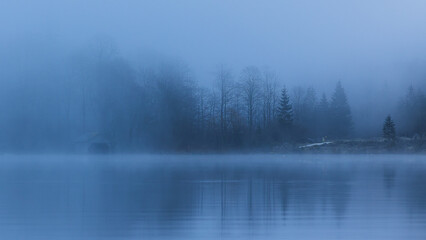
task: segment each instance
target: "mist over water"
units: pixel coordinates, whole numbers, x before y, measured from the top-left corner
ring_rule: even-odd
[[[423,156],[385,155],[368,156],[364,155],[350,156],[325,155],[321,156],[233,155],[210,156],[206,155],[161,155],[155,156],[146,155],[142,156],[87,156],[1,156],[0,185],[2,192],[0,199],[0,237],[6,239],[138,239],[142,238],[153,239],[279,239],[286,238],[309,239],[316,238],[339,239],[424,239],[426,223],[425,163]]]

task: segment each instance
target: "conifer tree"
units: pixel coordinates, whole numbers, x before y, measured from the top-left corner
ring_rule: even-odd
[[[291,126],[293,123],[293,112],[292,107],[290,103],[290,100],[286,89],[285,86],[282,90],[278,108],[278,118],[279,122],[282,126],[287,127]]]
[[[329,103],[326,95],[324,94],[323,93],[320,101],[317,107],[317,119],[318,117],[317,132],[318,136],[323,138],[329,135],[329,128],[330,128],[329,124],[330,114],[329,107]]]
[[[399,117],[401,124],[399,127],[400,131],[406,135],[412,136],[416,134],[423,135],[421,134],[426,134],[426,96],[419,90],[416,91],[414,87],[410,86],[406,95],[400,105]]]
[[[396,137],[395,125],[390,115],[389,114],[385,120],[383,127],[383,137],[388,140],[394,140]]]
[[[330,105],[330,123],[332,127],[331,130],[331,135],[338,138],[347,137],[350,135],[352,128],[352,120],[350,107],[347,100],[346,94],[343,87],[340,81],[336,85],[335,91],[332,97]]]
[[[318,123],[318,119],[316,115],[317,96],[315,91],[313,87],[309,87],[306,91],[303,101],[298,122],[305,130],[307,135],[313,136],[316,130]]]
[[[328,110],[329,104],[327,98],[327,97],[323,92],[321,99],[319,103],[319,109],[324,111],[327,110]]]

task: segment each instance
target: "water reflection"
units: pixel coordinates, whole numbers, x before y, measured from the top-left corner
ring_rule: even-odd
[[[404,179],[404,189],[407,197],[406,201],[410,203],[407,205],[411,217],[418,217],[419,215],[423,217],[426,212],[426,173],[425,169],[419,169],[414,166],[410,168],[409,176]]]
[[[392,191],[395,185],[396,170],[394,165],[389,164],[385,164],[383,170],[383,176],[384,184],[388,197],[390,197]]]
[[[365,237],[381,239],[425,238],[426,234],[426,170],[423,157],[411,157],[409,162],[402,156],[395,157],[365,156],[278,156],[274,155],[244,156],[147,156],[57,157],[2,157],[0,172],[0,239],[209,239],[237,239],[311,238],[326,237],[330,239],[361,239]],[[414,214],[416,221],[412,221]]]

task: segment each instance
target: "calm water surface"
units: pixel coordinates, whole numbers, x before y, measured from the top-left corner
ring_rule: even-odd
[[[173,156],[169,155],[97,156],[22,156],[2,155],[0,159],[0,239],[319,239],[426,239],[426,156],[386,155],[323,155],[319,156],[275,155],[249,155]]]

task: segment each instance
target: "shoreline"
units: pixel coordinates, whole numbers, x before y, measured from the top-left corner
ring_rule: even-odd
[[[101,153],[91,153],[87,151],[58,150],[54,151],[45,150],[25,151],[18,152],[16,151],[8,151],[0,152],[0,156],[11,155],[80,155],[85,156],[108,155],[231,155],[268,154],[300,154],[304,155],[315,154],[321,155],[326,154],[338,155],[353,154],[357,155],[361,154],[417,154],[426,155],[426,139],[411,139],[410,138],[398,138],[394,141],[387,141],[381,138],[329,140],[324,142],[294,143],[285,143],[278,145],[263,147],[259,147],[235,149],[212,149],[174,150],[166,150],[160,151],[152,150],[142,151],[144,150],[128,151],[113,151]]]
[[[374,139],[355,139],[339,140],[321,143],[311,144],[299,146],[297,150],[302,153],[313,153],[317,154],[324,153],[347,154],[355,154],[359,153],[370,154],[426,154],[426,139],[420,139],[398,138],[393,141],[388,141],[379,137]]]

